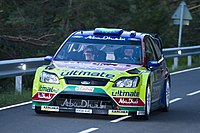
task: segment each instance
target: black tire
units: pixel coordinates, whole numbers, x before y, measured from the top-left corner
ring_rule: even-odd
[[[169,111],[170,101],[171,88],[170,84],[170,80],[168,79],[167,78],[165,85],[165,92],[164,101],[164,105],[162,109],[162,111],[167,112]]]
[[[41,107],[35,107],[35,113],[38,114],[47,114],[50,113],[46,111],[42,111],[41,108]]]

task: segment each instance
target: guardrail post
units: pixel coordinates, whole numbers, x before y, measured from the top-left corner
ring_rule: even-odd
[[[172,69],[176,69],[178,66],[178,57],[174,57],[174,64],[172,68]]]
[[[22,76],[16,76],[15,79],[15,92],[22,94]]]
[[[190,66],[192,65],[192,56],[188,56],[187,59],[187,65]]]

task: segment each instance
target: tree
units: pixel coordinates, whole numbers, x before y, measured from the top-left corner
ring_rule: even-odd
[[[89,30],[98,27],[106,27],[121,28],[125,30],[134,30],[144,32],[156,33],[162,37],[164,43],[164,47],[176,47],[178,36],[178,26],[174,25],[171,19],[171,16],[180,2],[180,0],[166,0],[162,1],[158,0],[114,0],[64,0],[60,1],[52,0],[19,0],[21,1],[13,0],[1,0],[0,5],[0,59],[8,59],[43,56],[54,54],[56,50],[67,37],[69,35],[76,30]],[[191,11],[193,18],[189,27],[183,27],[183,45],[195,45],[199,44],[200,22],[200,4],[199,0],[190,1],[185,1]]]

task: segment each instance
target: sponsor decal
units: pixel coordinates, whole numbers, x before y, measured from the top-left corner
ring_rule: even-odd
[[[139,96],[139,92],[133,91],[135,92],[128,92],[124,90],[117,90],[119,91],[112,92],[112,96],[125,96],[134,97],[138,97]]]
[[[75,91],[88,92],[93,92],[94,90],[94,88],[90,87],[81,86],[77,86],[75,89]]]
[[[102,101],[88,100],[72,99],[67,99],[60,105],[63,107],[78,108],[84,108],[99,109],[106,109],[106,105],[105,102]]]
[[[95,70],[115,70],[115,68],[104,66],[95,66],[97,65],[94,66],[92,62],[91,64],[93,65],[87,64],[86,66],[86,63],[76,63],[79,65],[75,65],[71,64],[66,67],[69,68],[76,69],[80,69]]]
[[[114,97],[115,101],[121,106],[144,106],[144,105],[143,101],[139,98],[128,98]]]
[[[76,107],[75,112],[78,113],[85,113],[92,114],[92,109],[77,109]]]
[[[129,111],[127,110],[108,110],[108,114],[111,115],[128,115]]]
[[[72,36],[72,38],[83,38],[83,36]]]
[[[137,111],[137,115],[145,115],[145,111]]]
[[[161,92],[162,88],[161,90],[162,87],[161,84],[155,83],[153,84],[152,93],[152,99],[154,99],[153,102],[158,100],[160,97]]]
[[[58,67],[62,67],[69,68],[73,70],[76,69],[76,70],[78,69],[91,71],[92,70],[101,70],[98,72],[108,70],[118,70],[122,71],[122,70],[124,71],[136,68],[138,67],[138,65],[124,64],[113,63],[97,62],[88,62],[74,61],[70,61],[62,62],[62,63],[58,61],[55,61],[54,64]],[[63,70],[66,71],[68,70]]]
[[[32,105],[32,109],[35,109],[35,105],[33,103]]]
[[[114,63],[109,63],[97,62],[92,62],[92,64],[102,66],[118,66],[120,64]]]
[[[51,92],[57,93],[59,89],[57,88],[52,87],[54,86],[50,87],[47,87],[43,85],[39,85],[41,86],[39,87],[38,91]]]
[[[52,99],[55,95],[56,94],[45,92],[37,92],[32,98],[32,100],[39,101],[48,101]]]
[[[107,36],[99,37],[90,35],[90,36],[85,37],[85,39],[90,39],[103,40],[127,40],[125,38],[119,37],[113,37]]]
[[[135,105],[136,104],[137,106],[138,102],[138,99],[135,99],[135,100],[131,98],[126,99],[122,98],[120,98],[119,103],[120,104],[122,104],[133,105],[131,104]]]
[[[70,70],[72,71],[63,72],[62,71],[61,76],[95,76],[105,78],[106,78],[112,79],[116,76],[112,74],[108,74],[104,72],[94,72],[86,71],[80,70],[82,71],[74,70]]]
[[[41,110],[44,111],[52,111],[59,112],[59,106],[41,106]]]

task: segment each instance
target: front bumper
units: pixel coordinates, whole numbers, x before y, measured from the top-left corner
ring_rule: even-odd
[[[144,114],[144,110],[145,108],[143,102],[141,106],[140,102],[141,100],[139,97],[129,98],[117,96],[113,97],[109,96],[104,90],[100,88],[98,89],[94,88],[93,92],[84,92],[74,91],[74,88],[69,88],[68,86],[68,89],[66,89],[59,93],[55,96],[49,101],[42,101],[34,100],[33,98],[33,109],[46,112],[64,112],[77,113],[92,114],[113,115],[121,115]]]
[[[114,110],[108,109],[110,110],[104,109],[91,109],[75,108],[70,108],[55,106],[49,106],[43,105],[39,107],[34,105],[33,103],[32,108],[33,109],[42,111],[53,112],[63,112],[74,113],[89,114],[94,114],[109,115],[130,115],[130,112],[127,110]]]
[[[33,103],[32,105],[32,109],[34,110],[38,110],[46,112],[62,112],[69,113],[88,114],[92,114],[109,115],[118,115],[116,116],[124,115],[122,116],[131,115],[143,115],[145,114],[145,110],[144,112],[143,107],[135,107],[131,108],[134,110],[124,110],[108,109],[95,109],[79,108],[71,108],[55,106],[49,106],[45,105],[39,106],[35,106]]]

